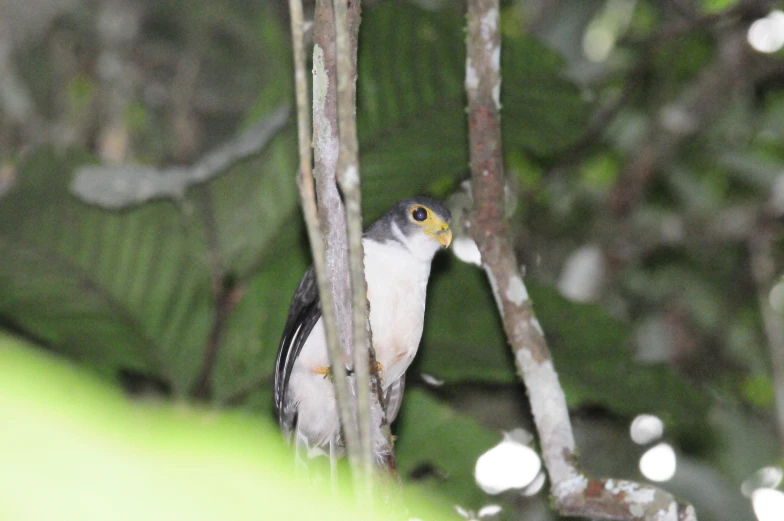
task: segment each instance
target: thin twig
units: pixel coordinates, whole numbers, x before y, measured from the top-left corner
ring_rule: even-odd
[[[193,398],[199,400],[209,400],[212,394],[211,381],[218,355],[220,343],[226,323],[238,300],[241,289],[222,286],[215,298],[215,309],[213,313],[213,319],[206,345],[201,369],[192,393]]]
[[[324,322],[335,390],[341,422],[344,427],[345,446],[351,462],[357,460],[358,443],[356,430],[351,428],[354,422],[349,378],[341,354],[341,348],[336,313],[327,265],[327,255],[317,208],[313,174],[311,164],[310,126],[307,77],[305,71],[306,62],[303,37],[303,12],[301,0],[289,0],[294,54],[300,167],[298,185],[317,278],[321,303],[322,318]]]
[[[670,494],[655,487],[620,480],[589,478],[577,468],[575,444],[564,393],[560,385],[542,329],[534,314],[509,236],[504,207],[504,180],[502,167],[499,94],[501,85],[500,64],[499,0],[474,0],[468,2],[467,58],[465,83],[468,101],[472,185],[474,197],[474,209],[466,225],[481,253],[484,268],[490,280],[508,339],[512,347],[517,365],[527,389],[542,448],[542,456],[551,480],[551,488],[556,506],[563,514],[629,520],[663,521],[667,519],[697,520],[691,505],[679,505]]]
[[[241,287],[230,287],[225,279],[226,270],[220,251],[219,239],[215,221],[215,210],[210,192],[206,192],[199,197],[200,212],[208,248],[208,253],[214,308],[211,327],[207,339],[200,372],[192,392],[193,399],[206,400],[210,398],[212,393],[211,384],[212,375],[217,361],[220,344],[226,322],[232,311],[237,301],[237,295],[242,293]]]

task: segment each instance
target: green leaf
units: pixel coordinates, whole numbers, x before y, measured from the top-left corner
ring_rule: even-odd
[[[5,198],[0,209],[0,285],[0,312],[35,336],[76,357],[92,361],[109,369],[127,367],[145,370],[182,388],[196,372],[207,333],[211,311],[210,284],[205,244],[199,231],[172,203],[158,202],[125,213],[113,213],[86,206],[68,194],[67,187],[72,169],[88,160],[84,155],[44,151],[33,156],[19,167],[20,182]]]
[[[258,157],[235,166],[209,183],[197,187],[189,196],[198,205],[206,235],[214,238],[222,271],[229,277],[245,280],[254,275],[262,266],[267,256],[277,254],[280,250],[279,237],[295,235],[299,239],[301,216],[299,209],[299,198],[295,182],[297,166],[295,154],[296,144],[293,125],[289,125],[269,143]]]
[[[504,38],[502,42],[502,90],[501,94],[503,147],[508,151],[519,147],[530,153],[541,156],[553,156],[568,147],[583,135],[587,128],[590,106],[583,98],[577,86],[564,77],[565,64],[560,56],[529,36],[522,35],[514,38]]]
[[[610,316],[601,306],[574,303],[561,296],[556,289],[528,282],[527,286],[538,318],[543,328],[570,407],[588,404],[603,406],[619,415],[630,416],[644,412],[656,413],[669,420],[676,429],[686,431],[702,423],[709,401],[706,393],[690,384],[666,365],[643,365],[635,362],[629,326]],[[433,375],[449,382],[482,381],[496,383],[513,383],[517,377],[492,295],[483,272],[476,267],[453,261],[446,270],[435,277],[430,287],[425,334],[415,370]]]
[[[435,474],[422,481],[421,485],[451,499],[466,508],[477,510],[488,501],[488,497],[477,485],[472,474],[478,457],[501,441],[502,435],[484,428],[474,419],[456,412],[448,406],[421,389],[409,389],[406,393],[399,423],[396,453],[399,469],[404,479],[415,471],[425,466],[435,468]]]
[[[465,175],[468,165],[464,83],[465,71],[464,14],[460,9],[449,7],[434,12],[411,4],[395,2],[381,2],[364,10],[359,40],[357,109],[363,186],[363,197],[367,217],[374,219],[399,199],[426,188],[433,181],[447,175],[457,179]],[[519,148],[537,155],[552,155],[575,141],[584,131],[589,111],[576,86],[563,77],[564,64],[556,54],[527,35],[504,38],[502,56],[503,87],[502,91],[504,147],[508,150]]]
[[[301,229],[292,158],[293,131],[292,127],[275,138],[259,157],[241,164],[206,185],[190,190],[181,205],[160,200],[120,213],[87,206],[68,194],[67,186],[72,171],[88,159],[84,156],[46,152],[37,154],[19,167],[21,181],[0,207],[0,255],[4,260],[0,269],[0,312],[20,327],[62,351],[91,362],[109,372],[131,368],[157,377],[172,385],[177,394],[188,394],[201,370],[211,331],[217,319],[214,290],[220,285],[236,285],[239,297],[255,277],[299,280],[305,263],[282,264],[274,255],[290,260],[300,254]],[[271,315],[277,323],[263,322],[264,337],[247,343],[247,333],[261,326],[248,311],[241,315],[242,323],[228,319],[229,330],[218,336],[218,366],[236,367],[236,363],[222,359],[247,352],[249,360],[257,361],[258,342],[263,341],[265,366],[258,366],[248,379],[261,380],[273,370],[268,352],[276,347],[289,301],[268,295],[249,302],[258,316]],[[222,378],[221,396],[233,393],[243,380]]]
[[[771,377],[765,373],[748,377],[741,383],[741,392],[745,399],[750,403],[761,408],[770,408],[775,406],[775,389]]]
[[[274,252],[260,267],[246,285],[243,296],[227,320],[215,369],[212,385],[214,397],[218,402],[242,400],[252,392],[271,388],[272,375],[278,346],[294,291],[311,260],[304,244],[305,239],[302,227],[297,220],[293,227],[285,229],[285,233],[280,236]],[[270,399],[263,402],[264,409],[269,410]]]
[[[427,373],[450,382],[478,380],[501,383],[510,383],[516,381],[516,375],[511,355],[507,346],[502,324],[496,311],[495,303],[485,275],[481,269],[460,262],[450,256],[447,266],[438,266],[442,261],[438,259],[430,280],[422,344],[418,352],[415,370]]]
[[[725,10],[737,4],[739,0],[701,0],[700,4],[701,4],[703,10],[708,13],[717,13],[721,11]]]

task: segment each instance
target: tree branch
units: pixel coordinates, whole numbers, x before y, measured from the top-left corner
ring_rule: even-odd
[[[339,131],[337,113],[336,59],[334,13],[332,0],[317,0],[314,17],[313,86],[313,142],[315,163],[314,174],[316,186],[319,219],[326,247],[326,267],[341,350],[340,354],[330,349],[330,359],[333,370],[343,371],[353,358],[351,302],[346,213],[336,182],[337,161],[339,153]],[[342,424],[350,463],[354,472],[359,467],[361,456],[355,403],[356,391],[354,379],[350,378],[350,394],[344,397],[340,392],[338,396]],[[327,307],[322,300],[322,308]]]
[[[199,214],[202,220],[208,247],[212,291],[215,309],[213,313],[211,326],[204,352],[201,369],[192,392],[194,398],[200,400],[206,400],[210,398],[211,392],[211,380],[218,354],[221,339],[226,322],[242,292],[242,288],[233,284],[229,285],[225,277],[226,270],[221,257],[218,234],[215,221],[215,212],[211,194],[206,191],[199,199],[201,210]]]
[[[243,159],[256,155],[272,140],[289,119],[290,108],[284,105],[278,108],[267,117],[254,125],[241,134],[211,151],[190,167],[177,166],[158,169],[150,166],[134,165],[126,165],[109,167],[88,165],[78,168],[70,187],[70,191],[84,202],[115,210],[137,206],[150,200],[165,198],[182,199],[189,187],[208,181]]]
[[[374,468],[369,359],[367,287],[364,272],[364,252],[362,242],[363,231],[361,209],[361,199],[355,107],[357,38],[359,25],[359,0],[353,0],[350,8],[346,0],[335,0],[335,44],[337,57],[338,119],[340,139],[340,149],[337,168],[337,176],[346,205],[353,315],[353,357],[357,394],[357,419],[359,428],[361,483],[367,487],[366,492],[371,492]],[[384,415],[381,411],[377,416],[379,423]],[[380,409],[381,405],[376,403],[375,408]],[[352,16],[349,24],[349,10]]]
[[[499,104],[500,83],[500,44],[498,0],[470,0],[468,6],[467,59],[465,84],[468,98],[469,134],[474,209],[466,225],[481,251],[483,266],[490,280],[508,339],[512,347],[517,365],[527,389],[542,448],[542,456],[552,483],[551,488],[556,507],[564,514],[625,520],[697,520],[691,505],[679,505],[670,494],[655,487],[620,480],[589,478],[578,469],[574,440],[564,393],[560,385],[542,329],[533,312],[510,239],[504,209],[504,184],[502,164]]]
[[[335,264],[335,250],[342,250],[339,245],[331,244],[332,255],[327,251],[325,240],[332,236],[339,236],[340,224],[341,204],[338,194],[321,190],[319,194],[320,208],[316,207],[316,193],[311,165],[310,119],[308,115],[308,88],[305,70],[305,57],[303,27],[303,12],[301,0],[289,0],[294,53],[300,169],[298,184],[316,274],[337,402],[349,460],[353,462],[358,460],[358,442],[354,419],[349,378],[342,353],[344,349],[338,325],[341,308],[345,317],[345,307],[340,307],[335,296],[335,287],[340,285],[335,276],[343,266]],[[317,168],[322,183],[328,169],[323,158],[332,154],[333,133],[330,126],[330,120],[325,112],[325,106],[329,98],[327,86],[329,79],[323,60],[316,47],[314,51],[314,71],[313,108],[314,118],[318,123],[314,129],[316,145]],[[321,11],[317,11],[317,16],[330,18],[329,13],[325,14],[322,9],[330,9],[328,0],[320,2]],[[323,38],[323,26],[317,24],[317,29]],[[329,230],[322,235],[322,226]],[[324,215],[324,220],[320,219],[320,212]]]
[[[362,241],[361,201],[355,111],[356,60],[360,5],[358,1],[334,0],[334,11],[332,0],[317,0],[315,14],[313,65],[313,143],[316,169],[310,172],[310,142],[308,138],[307,94],[301,0],[290,0],[295,59],[300,156],[300,191],[314,257],[325,323],[328,327],[328,343],[344,437],[357,492],[362,497],[370,497],[374,470],[374,449],[379,456],[379,463],[394,469],[390,435],[380,394],[381,385],[368,336],[368,309]],[[351,363],[354,375],[349,378],[346,368]],[[371,393],[371,376],[376,392]]]

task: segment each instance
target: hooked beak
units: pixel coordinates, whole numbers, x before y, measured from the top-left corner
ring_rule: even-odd
[[[451,243],[452,239],[452,232],[447,222],[442,222],[438,225],[427,229],[427,233],[429,234],[444,247],[448,248]]]

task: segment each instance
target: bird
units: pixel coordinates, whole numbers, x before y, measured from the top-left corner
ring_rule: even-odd
[[[362,239],[371,337],[379,368],[388,421],[392,423],[399,410],[405,383],[405,373],[417,352],[423,330],[426,293],[433,258],[438,251],[449,247],[452,239],[451,214],[447,207],[436,199],[425,196],[415,196],[400,200],[385,214],[366,229]],[[310,458],[320,455],[328,455],[333,463],[341,451],[341,427],[331,372],[315,272],[312,266],[307,269],[294,293],[280,342],[274,369],[273,395],[274,407],[284,437],[295,444],[295,453],[303,462],[302,451]]]

